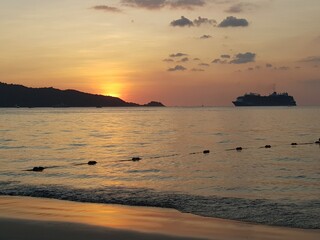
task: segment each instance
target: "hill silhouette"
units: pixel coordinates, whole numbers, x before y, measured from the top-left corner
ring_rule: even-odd
[[[119,98],[115,97],[92,94],[82,92],[75,90],[61,90],[50,87],[48,88],[30,88],[22,85],[1,83],[0,81],[0,107],[137,107],[141,105],[135,103],[127,102]],[[153,101],[149,103],[142,106],[165,106],[158,102]]]

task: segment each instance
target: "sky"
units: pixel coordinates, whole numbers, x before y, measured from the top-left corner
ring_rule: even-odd
[[[21,84],[31,87],[53,87],[61,89],[75,89],[86,92],[120,97],[124,100],[143,104],[152,100],[159,101],[168,106],[231,106],[236,97],[249,92],[256,92],[264,95],[274,91],[287,92],[295,98],[298,105],[320,105],[320,0],[158,0],[10,0],[1,0],[0,17],[0,82]]]

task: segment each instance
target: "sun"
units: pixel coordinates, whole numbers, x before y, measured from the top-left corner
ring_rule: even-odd
[[[121,90],[122,88],[120,84],[116,83],[111,83],[103,85],[102,90],[102,94],[106,96],[109,96],[121,98],[122,94],[121,95]]]

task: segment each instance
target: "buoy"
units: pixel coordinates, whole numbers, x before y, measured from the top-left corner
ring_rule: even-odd
[[[95,161],[88,161],[87,165],[88,164],[89,165],[94,165],[98,163]]]
[[[142,159],[139,157],[134,157],[133,156],[132,161],[140,161]]]
[[[243,148],[241,147],[237,147],[236,150],[238,151],[242,151]]]
[[[295,143],[291,143],[292,147],[293,146],[299,145],[298,144],[294,142]]]
[[[38,172],[42,172],[45,168],[40,166],[38,167],[33,167],[32,171]]]
[[[210,152],[210,150],[205,150],[204,149],[203,154],[209,154]]]
[[[265,148],[271,148],[271,145],[265,145]]]

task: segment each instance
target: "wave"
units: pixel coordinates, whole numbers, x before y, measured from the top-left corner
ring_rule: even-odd
[[[320,222],[315,220],[320,218],[320,201],[317,200],[293,202],[286,200],[279,201],[263,199],[250,199],[227,197],[194,195],[172,192],[161,192],[146,188],[137,188],[110,186],[98,188],[90,188],[86,189],[69,187],[57,185],[29,185],[21,184],[15,181],[7,182],[0,182],[0,195],[28,196],[35,197],[51,198],[71,201],[126,205],[135,206],[144,206],[166,208],[172,208],[182,212],[195,214],[200,216],[222,218],[262,224],[300,228],[309,229],[320,229]]]

